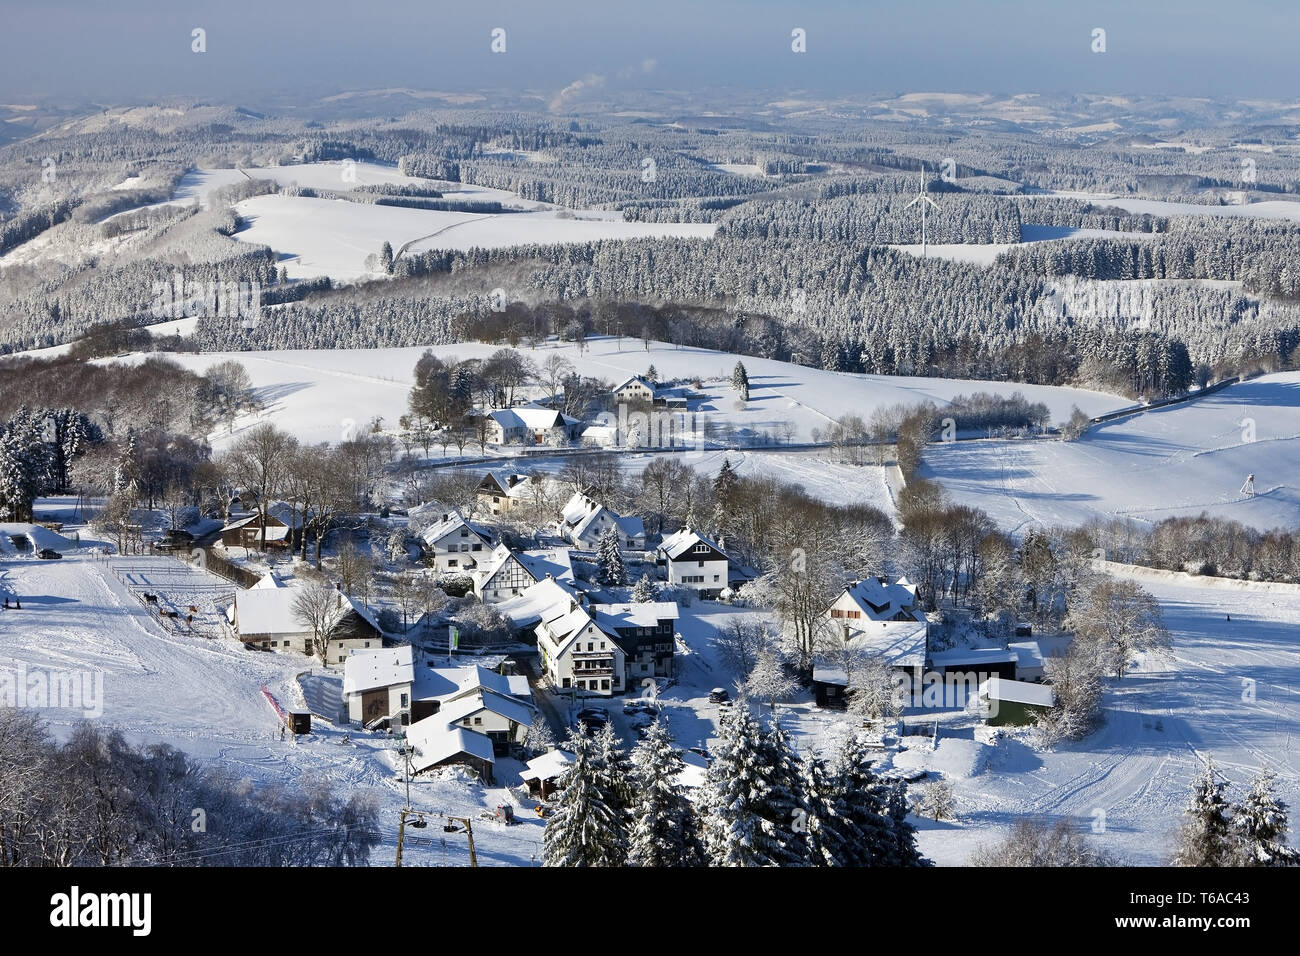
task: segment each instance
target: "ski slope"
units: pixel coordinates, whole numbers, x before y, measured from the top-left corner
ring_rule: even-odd
[[[1145,412],[1095,426],[1080,441],[988,441],[933,445],[926,449],[921,476],[937,479],[955,500],[984,509],[1005,530],[1018,533],[1032,526],[1075,525],[1097,517],[1128,517],[1140,522],[1205,513],[1263,529],[1300,525],[1300,371],[1265,376],[1230,387],[1201,400]],[[1248,474],[1255,474],[1256,494],[1251,498],[1240,491]]]
[[[264,785],[310,786],[323,777],[345,795],[365,791],[377,799],[384,843],[373,852],[372,864],[391,865],[395,854],[397,813],[405,801],[404,787],[386,738],[335,726],[313,717],[313,734],[298,741],[280,739],[279,721],[260,691],[262,684],[285,706],[304,705],[294,675],[320,666],[304,656],[247,651],[231,638],[209,639],[166,631],[110,570],[108,564],[74,554],[61,561],[0,560],[0,591],[21,597],[22,611],[0,610],[0,670],[86,671],[102,674],[103,723],[119,728],[133,743],[169,743],[205,763],[216,763],[236,775]],[[417,809],[474,817],[509,799],[502,787],[430,777],[411,783],[411,803]],[[480,865],[529,865],[532,855],[541,856],[542,821],[515,807],[520,824],[508,828],[475,818],[475,835]],[[131,558],[130,581],[166,594],[179,564],[173,558]],[[81,710],[47,708],[40,710],[58,736],[66,736],[82,717]],[[407,846],[404,861],[407,865],[441,865],[444,855],[441,846]],[[468,865],[464,836],[447,839],[447,864]],[[233,591],[233,584],[195,570],[191,576],[208,577],[212,592]],[[515,761],[498,760],[498,778],[517,781]],[[195,594],[195,581],[186,581],[178,593]]]
[[[1229,798],[1240,799],[1250,777],[1267,764],[1278,773],[1278,795],[1293,807],[1300,796],[1300,648],[1300,595],[1293,587],[1264,592],[1242,588],[1205,586],[1138,573],[1131,575],[1158,598],[1174,643],[1168,659],[1147,659],[1123,681],[1109,681],[1105,697],[1106,725],[1085,740],[1042,754],[1011,736],[990,747],[963,740],[952,743],[983,748],[968,776],[953,778],[960,819],[957,823],[927,821],[918,841],[923,851],[941,864],[961,864],[979,844],[996,842],[1021,814],[1075,818],[1093,841],[1132,864],[1157,865],[1166,862],[1201,759],[1208,755],[1234,786]],[[948,744],[941,736],[938,757]]]

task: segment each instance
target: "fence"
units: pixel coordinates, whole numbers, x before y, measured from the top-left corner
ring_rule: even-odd
[[[255,572],[234,563],[220,555],[210,548],[194,549],[202,553],[201,567],[232,582],[244,589],[251,588],[261,580],[261,576]],[[183,553],[176,553],[176,558],[184,563],[188,563]]]

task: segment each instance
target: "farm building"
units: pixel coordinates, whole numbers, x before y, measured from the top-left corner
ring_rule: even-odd
[[[494,444],[524,443],[538,445],[553,442],[576,440],[581,433],[582,423],[553,409],[538,405],[524,405],[511,408],[490,410],[487,414],[487,425],[488,441]]]
[[[1035,682],[1043,680],[1045,673],[1045,662],[1040,644],[1034,640],[1026,642],[1016,642],[1008,644],[1008,650],[1013,652],[1017,655],[1016,678],[1020,680]]]
[[[1047,713],[1055,704],[1055,697],[1051,688],[1045,685],[992,677],[979,686],[979,700],[987,706],[988,723],[994,726],[1031,724],[1036,716]]]
[[[313,656],[313,631],[310,624],[302,619],[294,609],[294,603],[303,590],[300,586],[285,587],[268,585],[235,592],[235,599],[228,612],[228,620],[243,643],[277,651],[293,651]],[[325,662],[327,666],[342,665],[350,651],[383,647],[383,633],[368,609],[337,591],[337,601],[342,619],[327,643]]]
[[[412,724],[407,729],[407,741],[412,750],[412,770],[416,775],[436,768],[453,765],[469,766],[485,783],[492,783],[495,757],[492,740],[484,734],[462,727],[449,727],[434,715]]]

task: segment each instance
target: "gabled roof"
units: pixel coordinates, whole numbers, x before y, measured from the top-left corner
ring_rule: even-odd
[[[1017,642],[1008,644],[1008,649],[1016,654],[1018,668],[1040,668],[1044,666],[1045,662],[1040,643],[1034,641],[1028,642]]]
[[[306,634],[312,631],[310,623],[301,620],[293,609],[295,601],[304,589],[302,585],[276,587],[252,588],[235,594],[235,603],[240,635],[265,634]],[[368,608],[339,591],[335,591],[342,608],[354,612],[381,635],[382,630]]]
[[[552,548],[531,550],[518,553],[516,556],[537,582],[545,580],[548,574],[556,580],[572,584],[575,580],[569,548]]]
[[[573,539],[582,538],[593,524],[601,522],[601,515],[608,515],[607,520],[617,526],[625,537],[636,537],[644,535],[644,521],[638,516],[622,516],[600,504],[583,494],[574,494],[561,511],[563,525],[568,528]]]
[[[494,494],[498,493],[510,497],[520,497],[528,490],[528,486],[532,479],[529,475],[513,473],[502,470],[490,470],[479,483],[479,489],[489,491]]]
[[[516,627],[521,628],[534,625],[550,615],[551,610],[567,609],[570,603],[579,601],[579,593],[570,582],[547,578],[528,587],[520,594],[495,605],[496,609]]]
[[[574,754],[556,748],[526,762],[527,769],[521,772],[520,777],[525,781],[536,779],[541,781],[552,780],[562,776],[575,759]]]
[[[278,589],[284,586],[276,576],[273,570],[269,570],[248,590],[261,589]]]
[[[621,390],[626,386],[633,383],[637,383],[645,387],[653,393],[657,390],[656,386],[645,378],[640,376],[632,376],[613,387],[612,391],[617,392]]]
[[[595,621],[581,605],[573,606],[566,604],[561,607],[553,608],[543,617],[539,625],[544,625],[557,649],[557,653],[563,653],[572,642]]]
[[[456,509],[451,509],[441,514],[440,520],[426,528],[421,537],[428,545],[434,545],[442,538],[462,528],[467,528],[473,536],[486,543],[490,543],[489,537],[486,532],[467,521]]]
[[[413,648],[409,645],[400,645],[395,647],[376,650],[354,650],[344,661],[343,694],[348,695],[374,689],[414,683]]]
[[[492,741],[487,735],[462,727],[449,728],[441,719],[441,714],[434,714],[408,726],[406,734],[408,742],[413,749],[412,767],[417,772],[461,754],[467,754],[494,764],[494,751]]]
[[[553,409],[533,404],[493,410],[487,414],[504,430],[528,429],[535,430],[577,424],[578,420],[565,415]]]
[[[531,723],[535,710],[533,706],[508,695],[499,694],[484,688],[479,688],[473,692],[443,704],[436,716],[442,719],[449,726],[465,718],[485,710],[519,724],[527,725]]]
[[[664,539],[660,545],[659,550],[671,560],[677,560],[688,553],[695,545],[703,543],[713,549],[725,554],[719,546],[713,541],[695,531],[688,526]]]
[[[930,655],[931,665],[937,668],[974,667],[1017,662],[1017,656],[1014,651],[997,648],[959,648]]]
[[[845,592],[866,618],[875,621],[889,621],[902,612],[918,620],[924,619],[919,610],[915,610],[916,588],[903,577],[892,584],[882,577],[869,577],[856,582],[846,587]]]
[[[258,519],[258,514],[254,513],[242,517],[234,518],[221,529],[222,533],[239,529]]]

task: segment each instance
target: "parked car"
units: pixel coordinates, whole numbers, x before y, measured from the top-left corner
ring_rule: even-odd
[[[708,697],[709,702],[721,704],[725,704],[730,703],[730,699],[729,692],[724,688],[718,687],[712,689]]]
[[[45,548],[37,552],[37,558],[44,560],[55,560],[60,559],[63,557],[61,553],[49,548]]]
[[[588,735],[593,735],[603,729],[608,723],[608,716],[604,711],[592,708],[580,710],[575,719],[575,728],[584,732]]]

